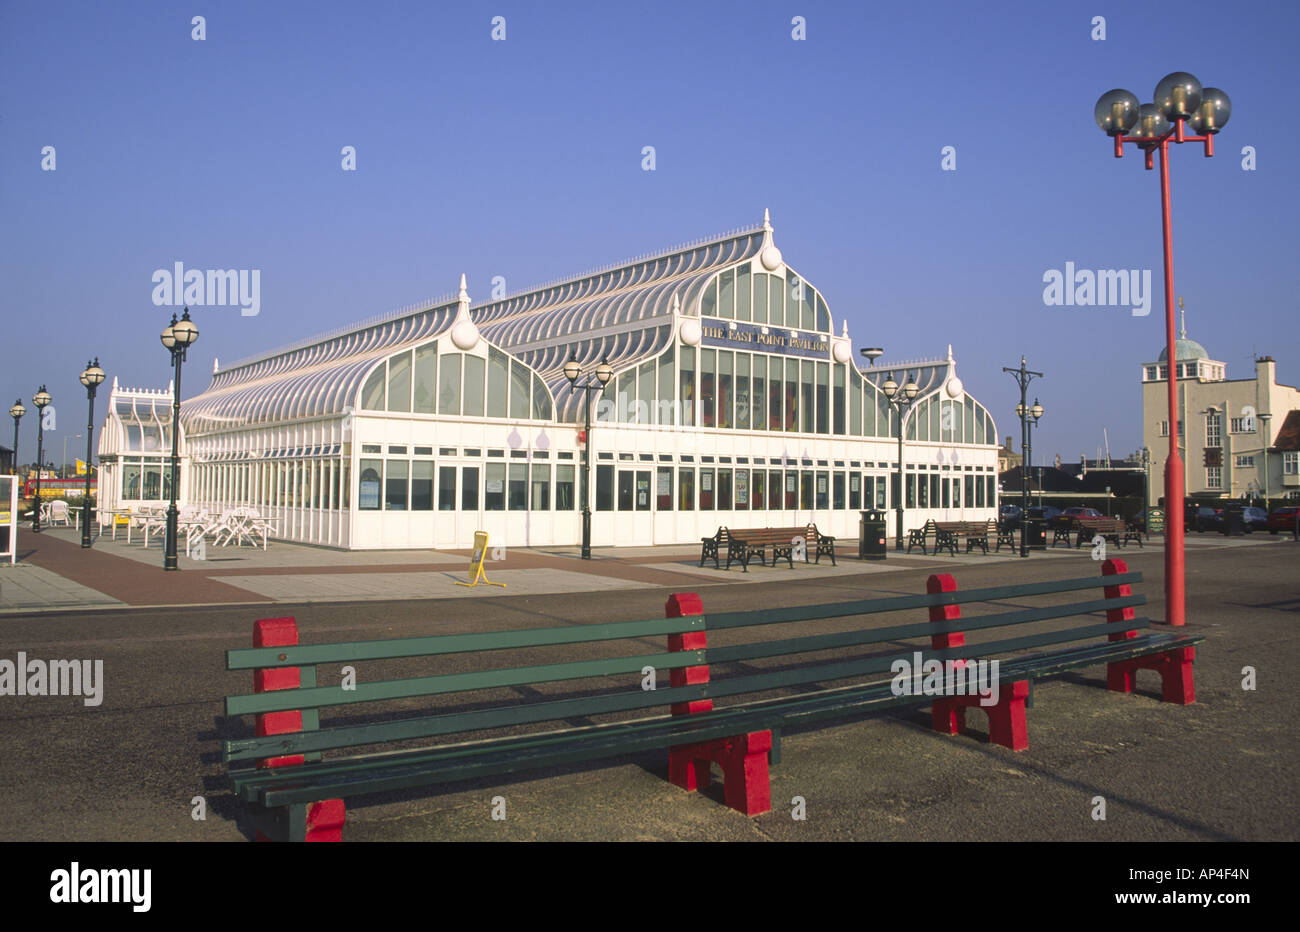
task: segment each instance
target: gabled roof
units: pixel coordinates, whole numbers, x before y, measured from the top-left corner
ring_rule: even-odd
[[[1271,449],[1282,452],[1300,451],[1300,410],[1290,410],[1277,434],[1274,445]]]

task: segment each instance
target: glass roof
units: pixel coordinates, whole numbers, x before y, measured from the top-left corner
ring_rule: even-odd
[[[574,421],[581,409],[581,394],[574,395],[561,369],[574,349],[585,369],[607,356],[616,373],[664,351],[671,344],[674,298],[683,310],[695,307],[708,280],[722,267],[750,259],[761,250],[765,233],[761,226],[710,241],[533,289],[515,296],[470,307],[470,316],[487,342],[513,355],[538,373],[555,397],[557,419]],[[459,306],[453,302],[372,323],[248,360],[216,373],[209,389],[184,404],[181,415],[187,429],[197,433],[243,424],[270,423],[340,413],[355,404],[362,381],[377,362],[409,345],[427,341],[450,328]]]

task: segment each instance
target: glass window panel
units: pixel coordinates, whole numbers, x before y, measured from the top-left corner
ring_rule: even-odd
[[[409,462],[405,460],[390,460],[387,463],[385,482],[385,510],[405,511],[408,507],[408,474]]]
[[[550,491],[551,487],[550,478],[551,468],[549,464],[541,464],[533,463],[531,470],[531,495],[530,508],[535,511],[542,510],[550,510]]]
[[[619,423],[635,422],[636,412],[636,396],[635,369],[620,374],[616,380],[617,385],[616,394],[617,399],[616,416]]]
[[[784,506],[786,510],[797,510],[798,506],[798,498],[799,476],[797,471],[793,470],[787,470],[784,474]]]
[[[510,363],[511,386],[510,397],[510,418],[515,419],[528,419],[530,409],[530,374],[527,368],[521,363],[512,359]]]
[[[505,418],[508,414],[508,396],[509,360],[507,355],[494,347],[489,347],[487,374],[487,417]]]
[[[635,505],[637,511],[648,511],[651,507],[651,470],[637,470],[636,475]]]
[[[507,490],[507,504],[509,510],[526,510],[528,505],[528,465],[523,463],[511,463],[509,467],[509,478]]]
[[[719,297],[717,313],[720,318],[734,318],[735,275],[733,270],[728,270],[721,273],[719,277]]]
[[[939,483],[940,475],[932,473],[929,477],[931,507],[939,507]]]
[[[359,466],[359,479],[358,506],[359,510],[380,510],[380,491],[382,475],[382,460],[374,459],[361,459]]]
[[[801,382],[800,380],[801,395],[799,409],[798,429],[802,432],[812,432],[814,425],[813,419],[814,405],[814,366],[812,361],[805,360],[801,363],[800,372]]]
[[[143,480],[142,499],[147,501],[160,500],[162,496],[162,473],[160,465],[146,461],[143,465]]]
[[[753,295],[752,299],[753,309],[753,319],[754,323],[766,324],[768,320],[768,288],[769,276],[763,273],[759,273],[753,276]]]
[[[804,300],[800,308],[800,317],[802,329],[810,330],[814,328],[815,324],[814,301],[820,297],[811,287],[805,284],[804,289]]]
[[[754,430],[764,430],[767,425],[767,409],[766,404],[767,382],[766,378],[767,364],[766,357],[755,354],[752,358],[753,370],[750,391],[750,424]]]
[[[373,373],[367,378],[362,391],[362,408],[366,410],[384,410],[385,404],[386,372],[386,364],[381,362]]]
[[[746,469],[737,469],[734,474],[733,485],[733,496],[732,507],[739,510],[749,508],[750,495],[749,480],[750,471]]]
[[[799,415],[799,364],[797,360],[787,360],[785,362],[784,402],[785,410],[785,421],[784,430],[789,431],[798,431]]]
[[[755,510],[764,510],[766,503],[766,480],[767,474],[765,470],[755,469],[752,473],[752,487],[750,497],[750,507]]]
[[[705,288],[701,298],[701,316],[716,316],[717,310],[717,284],[716,280],[711,280]]]
[[[941,423],[941,406],[938,398],[932,398],[928,405],[928,410],[929,432],[928,437],[921,439],[928,439],[932,441],[941,439],[940,425]]]
[[[596,493],[595,498],[597,511],[612,511],[614,503],[614,467],[610,465],[597,465],[596,470]]]
[[[433,509],[434,485],[434,465],[432,461],[424,460],[416,460],[411,465],[411,511],[428,511]]]
[[[826,332],[830,330],[829,311],[821,295],[819,293],[815,295],[816,307],[816,328],[820,331]]]
[[[737,353],[736,359],[735,412],[735,426],[739,429],[748,429],[750,424],[750,370],[751,356],[746,353]]]
[[[644,424],[653,424],[655,419],[655,365],[653,361],[641,365],[638,370],[638,378],[637,393],[638,397],[637,422]]]
[[[438,466],[438,511],[454,511],[456,506],[456,466]],[[416,466],[425,465],[432,467],[432,463],[422,464],[416,462]]]
[[[849,407],[848,414],[848,433],[855,436],[861,436],[863,431],[863,381],[857,375],[855,369],[849,368],[849,382],[847,391]]]
[[[461,492],[461,510],[467,512],[473,512],[478,510],[479,491],[479,475],[480,467],[474,466],[466,466],[461,468],[462,487]]]
[[[718,427],[723,428],[730,428],[734,425],[732,420],[734,399],[733,394],[733,378],[734,354],[729,351],[718,351],[718,368],[717,409]]]
[[[848,506],[850,510],[860,510],[862,507],[862,488],[861,483],[862,477],[860,473],[853,472],[849,474],[848,485],[848,495],[849,497]]]
[[[505,490],[506,469],[505,464],[488,464],[485,468],[484,501],[484,507],[486,511],[500,511],[505,510],[506,497]]]
[[[768,430],[778,431],[783,429],[783,398],[782,361],[775,357],[767,357],[769,361],[768,404]]]
[[[483,416],[485,412],[485,368],[486,362],[482,357],[467,354],[463,356],[464,365],[462,414],[468,416]]]
[[[691,347],[682,347],[681,351],[680,372],[680,387],[678,398],[683,426],[693,426],[695,422],[695,350]]]
[[[695,469],[691,467],[678,467],[678,509],[682,511],[693,511],[695,506]]]
[[[806,298],[806,287],[797,276],[791,275],[788,280],[788,286],[785,290],[785,326],[790,327],[798,327],[800,323],[800,313]]]
[[[675,424],[674,412],[673,371],[673,350],[671,345],[666,353],[658,359],[658,389],[656,394],[655,415],[654,423],[669,425]]]
[[[805,470],[800,472],[800,487],[799,492],[800,508],[806,510],[814,508],[814,499],[813,495],[814,485],[814,473],[810,470]]]
[[[714,510],[714,469],[700,469],[699,474],[699,504],[700,510]]]
[[[837,472],[832,475],[833,492],[832,501],[832,509],[841,510],[846,507],[845,494],[845,476],[842,472]]]
[[[635,473],[631,470],[619,470],[618,475],[618,511],[634,511],[634,491]]]
[[[543,420],[551,420],[553,408],[551,396],[538,376],[534,373],[532,381],[533,385],[532,392],[532,409],[534,419]]]
[[[717,475],[717,486],[715,504],[716,510],[730,510],[732,506],[732,498],[733,494],[732,481],[733,475],[731,469],[719,469]]]
[[[438,375],[439,387],[438,412],[445,415],[459,415],[461,411],[460,401],[462,360],[461,354],[446,354],[441,357]]]
[[[126,449],[130,452],[139,452],[143,450],[143,439],[142,430],[139,425],[131,423],[125,424],[126,440]]]
[[[828,433],[830,429],[829,422],[829,364],[825,362],[816,362],[815,366],[816,382],[816,421],[815,428],[818,433]]]
[[[415,348],[413,370],[413,411],[417,413],[435,413],[436,398],[437,344],[431,343]]]
[[[672,511],[673,503],[673,467],[656,467],[655,492],[656,510],[665,511]]]
[[[779,326],[783,325],[785,312],[786,284],[784,275],[779,272],[768,276],[769,287],[768,292],[768,321],[773,324]]]
[[[388,361],[388,388],[387,409],[396,412],[409,412],[411,408],[411,368],[412,356],[409,351],[392,357]]]
[[[741,266],[737,271],[736,302],[736,318],[742,321],[751,321],[751,273],[748,266]]]
[[[141,466],[137,464],[123,464],[122,471],[121,499],[131,501],[139,501],[141,497]]]
[[[715,427],[715,377],[716,351],[711,349],[702,349],[701,354],[700,383],[701,404],[702,408],[701,423],[703,427]]]
[[[964,415],[963,425],[964,427],[963,435],[960,442],[969,443],[976,443],[975,422],[975,404],[973,400],[970,396],[966,396],[963,403]]]
[[[575,490],[575,465],[558,465],[556,469],[555,502],[556,510],[572,510],[576,507]]]
[[[845,392],[846,366],[836,364],[834,370],[834,381],[832,401],[833,427],[833,433],[841,435],[846,434],[846,396]]]

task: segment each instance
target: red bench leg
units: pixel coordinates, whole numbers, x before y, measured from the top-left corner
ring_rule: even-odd
[[[308,804],[306,812],[305,841],[339,842],[346,817],[344,799],[330,799]],[[257,647],[297,646],[299,638],[295,620],[291,617],[256,620],[252,646]],[[300,688],[301,683],[300,667],[261,668],[254,671],[254,693]],[[256,735],[263,736],[303,731],[303,714],[299,709],[257,714],[255,718]],[[305,757],[299,754],[262,759],[258,763],[258,767],[282,767],[303,764]],[[255,835],[256,842],[272,840],[258,830]]]
[[[725,803],[745,815],[758,815],[771,810],[769,771],[769,755],[772,745],[770,729],[702,743],[676,746],[670,749],[670,782],[689,791],[709,786],[711,781],[710,762],[716,762],[723,768]]]
[[[1027,680],[1003,684],[1000,690],[998,702],[991,706],[982,706],[979,695],[937,698],[932,706],[932,726],[935,731],[950,735],[961,734],[965,729],[965,709],[970,708],[982,709],[988,714],[990,742],[1019,752],[1028,748],[1026,703],[1030,686]]]
[[[1157,671],[1162,679],[1162,701],[1184,705],[1193,704],[1195,700],[1193,665],[1195,653],[1195,647],[1185,647],[1158,654],[1107,664],[1107,685],[1110,690],[1128,693],[1134,688],[1137,669],[1149,669]]]

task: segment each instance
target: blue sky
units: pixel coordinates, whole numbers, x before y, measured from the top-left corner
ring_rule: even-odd
[[[1300,384],[1295,90],[1292,62],[1300,3],[1163,3],[826,4],[782,3],[0,3],[0,312],[5,323],[0,392],[5,407],[45,383],[55,399],[59,429],[46,442],[59,459],[63,434],[84,431],[85,393],[76,378],[90,355],[128,386],[166,387],[170,363],[157,338],[170,312],[151,303],[153,270],[173,267],[260,269],[261,311],[252,318],[229,306],[196,311],[201,337],[184,371],[186,397],[206,388],[214,357],[229,361],[454,290],[462,271],[477,302],[499,274],[513,290],[759,221],[768,207],[786,260],[818,287],[859,346],[882,345],[886,360],[940,354],[952,343],[966,387],[993,411],[1003,435],[1015,433],[1016,384],[1000,369],[1027,360],[1046,375],[1031,388],[1048,410],[1035,437],[1035,458],[1095,456],[1107,427],[1113,455],[1140,445],[1140,363],[1154,359],[1164,341],[1158,172],[1145,172],[1134,148],[1117,162],[1091,114],[1098,95],[1125,86],[1145,101],[1163,74],[1182,69],[1231,94],[1234,112],[1210,160],[1192,143],[1173,151],[1175,290],[1186,302],[1189,332],[1238,378],[1252,375],[1251,352],[1276,356],[1280,381]],[[1150,316],[1136,317],[1125,307],[1045,307],[1043,273],[1071,262],[1079,269],[1151,269],[1155,289]],[[34,458],[35,416],[22,422],[21,459]],[[941,171],[942,147],[956,147],[956,171]],[[357,171],[342,171],[342,147],[355,146]],[[642,171],[642,146],[656,147],[656,171]],[[493,16],[506,17],[506,41],[491,40]],[[1255,147],[1256,171],[1242,170],[1242,146]],[[192,16],[205,16],[206,39],[192,40]],[[1092,17],[1105,16],[1106,40],[1092,40]],[[56,171],[42,171],[43,147],[55,147]],[[792,40],[793,17],[804,17],[807,40]]]

